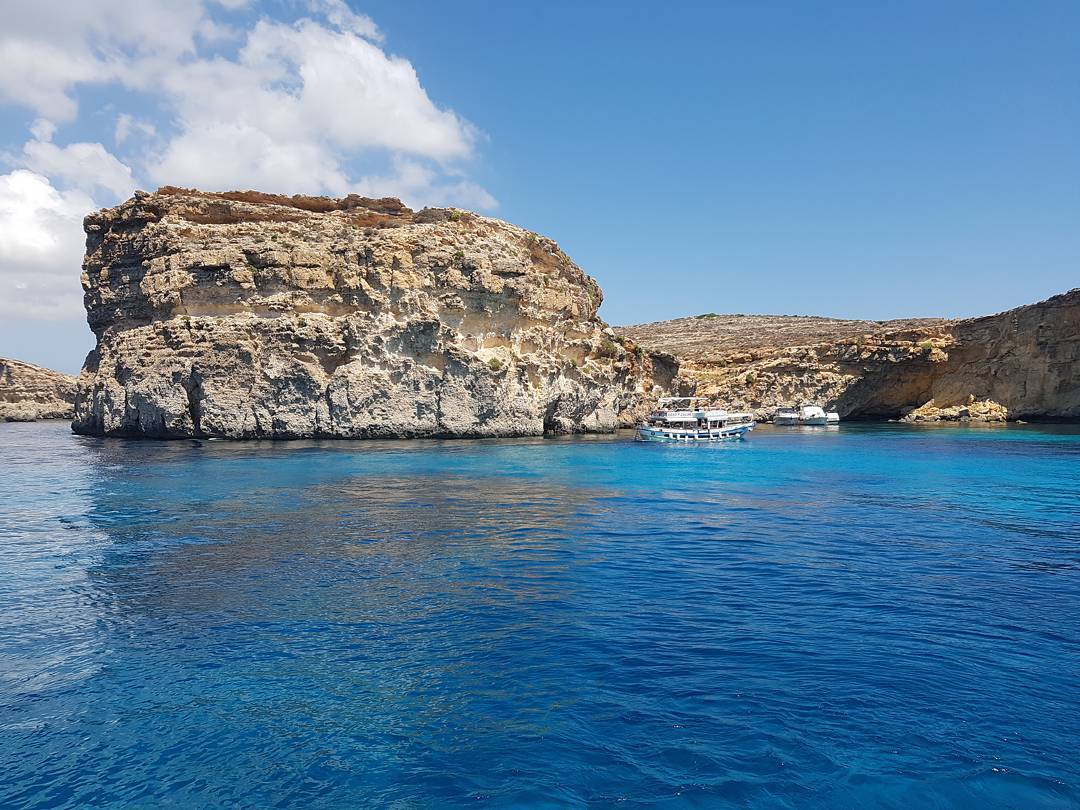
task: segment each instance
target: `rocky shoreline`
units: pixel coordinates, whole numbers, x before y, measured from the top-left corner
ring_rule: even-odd
[[[696,386],[697,392],[768,419],[777,407],[800,402],[818,403],[848,419],[935,421],[1071,420],[1080,418],[1080,289],[991,316],[959,320],[852,321],[794,316],[703,316],[619,328],[617,332],[652,350],[672,352],[680,361],[680,373]]]
[[[508,223],[457,209],[411,210],[395,199],[291,197],[250,192],[213,193],[167,187],[86,216],[87,250],[82,276],[87,316],[97,341],[78,379],[17,361],[0,360],[0,421],[72,417],[74,432],[99,436],[263,438],[474,437],[609,431],[637,423],[660,395],[697,393],[766,421],[778,406],[817,403],[847,419],[952,422],[1080,420],[1080,289],[983,318],[862,321],[803,316],[706,315],[612,329],[598,317],[601,289],[551,240]]]
[[[25,422],[49,419],[73,419],[76,382],[74,377],[17,360],[0,358],[0,422]]]

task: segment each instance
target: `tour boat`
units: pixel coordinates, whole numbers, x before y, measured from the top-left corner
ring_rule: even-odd
[[[821,426],[839,423],[839,414],[835,412],[827,412],[819,406],[813,405],[802,405],[795,408],[780,408],[774,413],[773,421],[774,425],[791,426],[805,425],[810,426]]]
[[[711,442],[740,438],[755,428],[755,421],[750,413],[732,413],[725,410],[709,407],[704,399],[689,397],[669,397],[660,399],[656,408],[638,428],[638,439],[644,441],[679,442]]]

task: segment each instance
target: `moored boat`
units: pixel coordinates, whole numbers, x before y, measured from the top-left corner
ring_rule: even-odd
[[[821,426],[839,423],[839,414],[835,412],[827,412],[818,405],[801,405],[797,407],[780,408],[774,413],[773,421],[774,425],[789,426]]]
[[[731,412],[721,408],[710,407],[703,398],[683,397],[670,397],[660,399],[656,408],[638,428],[638,439],[644,441],[677,442],[712,442],[740,438],[755,428],[755,422],[751,414]]]

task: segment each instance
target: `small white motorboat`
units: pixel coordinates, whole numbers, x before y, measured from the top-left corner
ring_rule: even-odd
[[[729,412],[723,409],[709,407],[702,398],[684,397],[668,397],[659,400],[657,407],[638,428],[638,439],[642,441],[681,442],[711,442],[741,438],[756,427],[752,414]]]
[[[780,408],[774,413],[773,421],[774,425],[789,426],[821,426],[839,423],[840,419],[838,412],[827,412],[818,405],[801,405],[794,408]]]

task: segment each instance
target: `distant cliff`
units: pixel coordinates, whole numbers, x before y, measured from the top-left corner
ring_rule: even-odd
[[[248,192],[214,194],[166,187],[88,216],[83,281],[88,321],[98,340],[79,379],[74,429],[78,433],[127,436],[316,437],[501,436],[612,430],[635,420],[672,381],[678,366],[670,357],[653,356],[613,332],[597,315],[601,289],[549,239],[504,222],[453,209],[410,210],[395,199],[287,197]]]
[[[910,421],[1080,418],[1080,289],[992,316],[951,321],[932,319],[878,322],[780,316],[704,316],[619,328],[618,333],[649,349],[669,352],[681,359],[681,373],[696,383],[698,392],[753,411],[765,419],[779,406],[804,402],[821,403],[849,418],[904,418]]]
[[[34,421],[42,419],[69,419],[73,416],[76,382],[74,377],[20,361],[0,358],[0,421]]]

